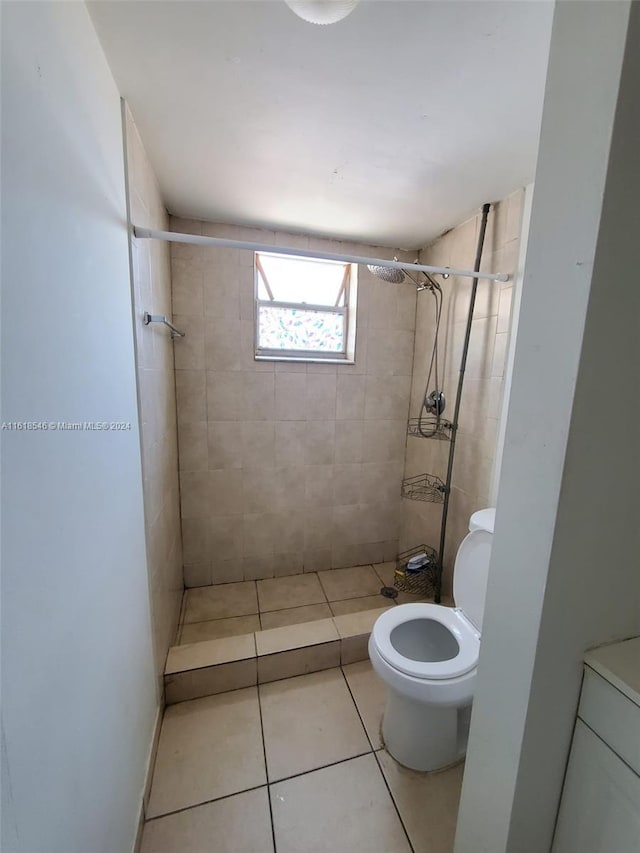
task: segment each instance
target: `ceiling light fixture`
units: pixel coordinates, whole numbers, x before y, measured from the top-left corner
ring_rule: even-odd
[[[298,17],[310,23],[321,25],[326,25],[336,23],[346,18],[353,10],[360,0],[285,0],[286,3]]]

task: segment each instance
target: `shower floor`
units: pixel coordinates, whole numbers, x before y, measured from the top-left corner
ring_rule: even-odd
[[[381,586],[393,586],[394,561],[385,563],[268,579],[210,586],[185,590],[177,639],[177,645],[246,634],[258,631],[386,607],[419,599],[401,592],[396,599],[388,599],[380,594]]]

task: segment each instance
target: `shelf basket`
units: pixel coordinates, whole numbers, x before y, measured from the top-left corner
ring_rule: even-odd
[[[437,476],[425,473],[408,478],[405,478],[402,482],[401,493],[403,497],[414,500],[437,503],[443,503],[447,488],[444,482]]]
[[[399,554],[396,560],[396,568],[394,574],[394,586],[404,592],[425,598],[434,597],[437,578],[439,560],[437,552],[433,549],[423,544]],[[428,563],[416,571],[409,571],[407,566],[411,558],[421,554],[426,554],[429,559]]]
[[[422,419],[418,418],[409,418],[406,432],[410,436],[440,440],[450,441],[454,427],[450,421],[440,418],[439,423],[436,417],[423,417]]]

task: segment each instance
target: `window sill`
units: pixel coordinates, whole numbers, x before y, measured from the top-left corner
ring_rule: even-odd
[[[258,361],[285,362],[300,363],[315,363],[339,365],[355,365],[355,359],[335,358],[309,357],[307,356],[298,358],[286,356],[262,355],[255,355],[253,360]]]

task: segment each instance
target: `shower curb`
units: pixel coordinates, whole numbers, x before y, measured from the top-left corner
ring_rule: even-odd
[[[165,700],[167,705],[348,664],[368,659],[368,640],[375,621],[388,608],[379,608],[300,624],[265,630],[239,636],[175,646],[169,650],[164,676]]]

